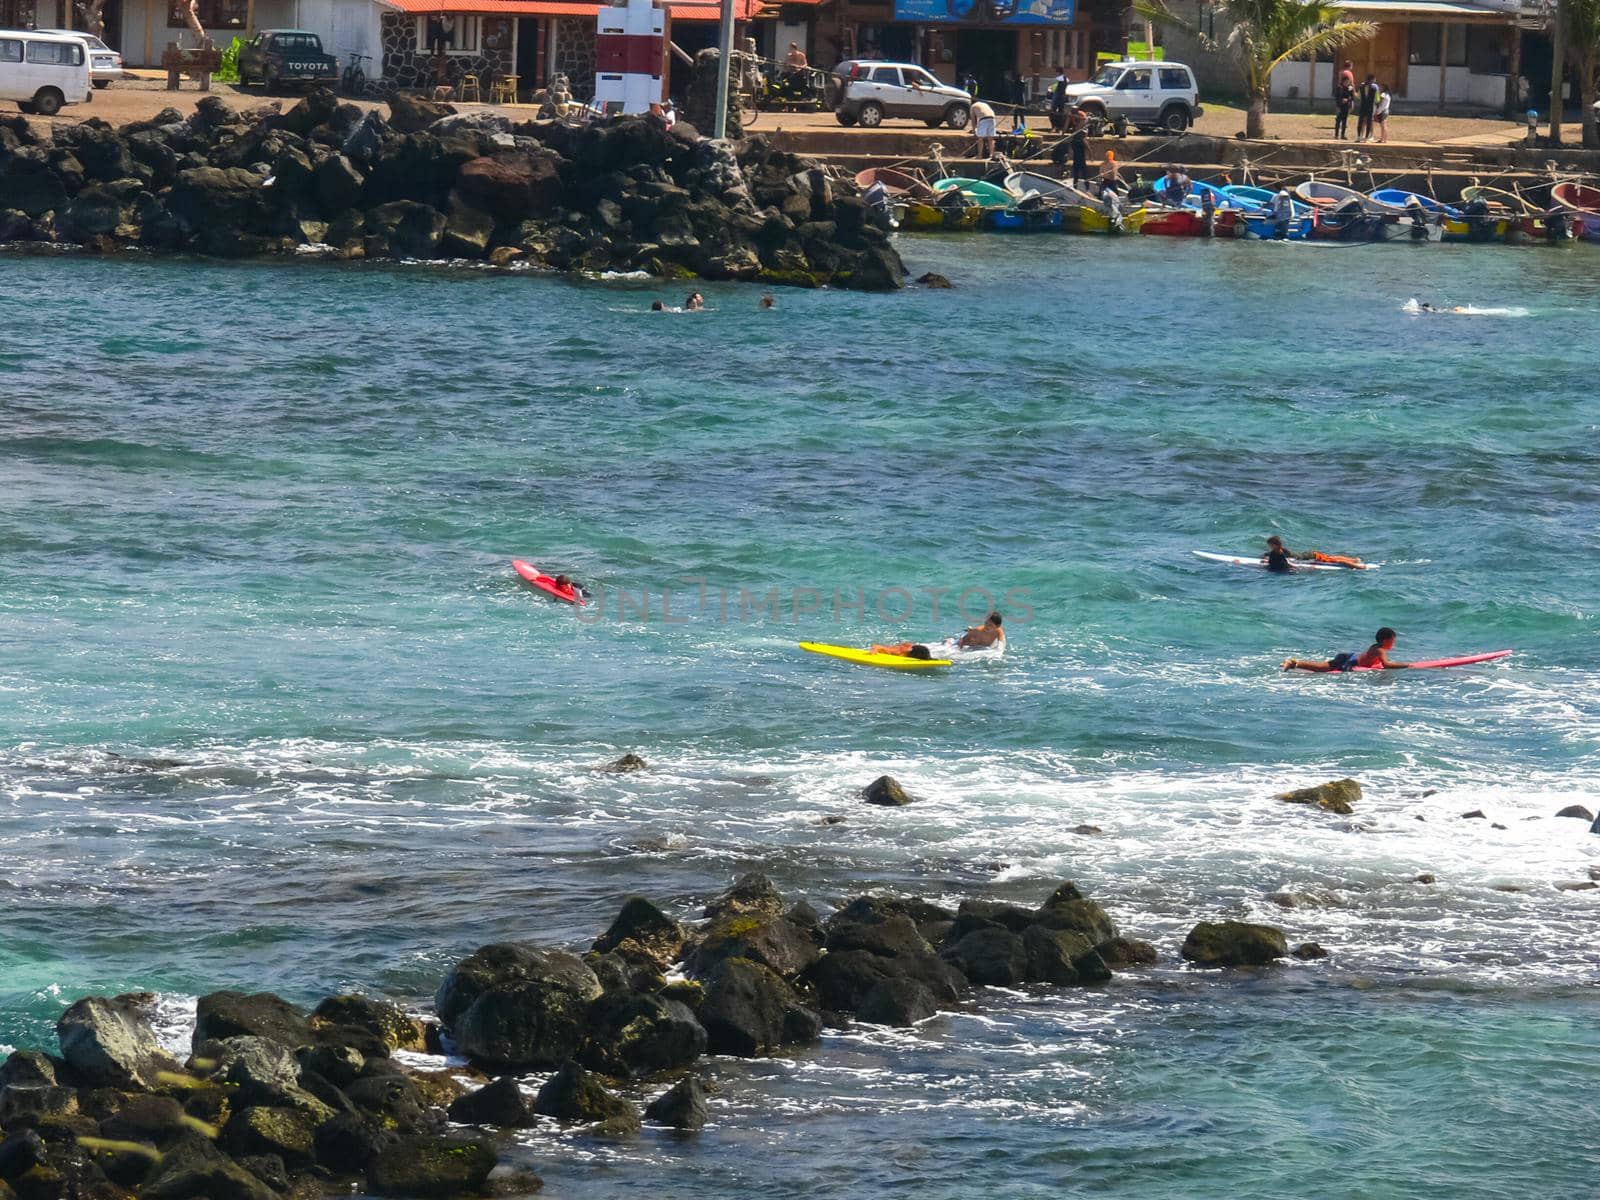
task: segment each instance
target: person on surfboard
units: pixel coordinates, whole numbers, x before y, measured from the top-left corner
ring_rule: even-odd
[[[887,645],[874,644],[869,647],[869,652],[924,660],[931,660],[933,656],[927,645],[909,642]]]
[[[1326,554],[1318,551],[1293,552],[1285,547],[1278,535],[1271,535],[1266,540],[1268,549],[1263,556],[1263,561],[1269,571],[1283,573],[1293,571],[1292,560],[1303,561],[1361,569],[1366,565],[1359,557]]]
[[[553,584],[559,589],[577,597],[586,597],[589,593],[585,588],[578,584],[567,575],[561,574],[554,577]]]
[[[1005,636],[1002,626],[1002,616],[998,611],[990,613],[982,625],[969,628],[956,643],[960,649],[978,649],[1003,644]]]
[[[1300,670],[1321,673],[1349,671],[1357,667],[1391,669],[1407,669],[1413,664],[1391,660],[1388,656],[1397,639],[1397,632],[1390,627],[1379,628],[1374,637],[1374,644],[1360,654],[1340,653],[1330,660],[1318,662],[1287,659],[1282,665],[1282,670]]]

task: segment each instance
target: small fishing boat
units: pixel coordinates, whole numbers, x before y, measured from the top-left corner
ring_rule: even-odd
[[[999,232],[1035,232],[1058,231],[1063,227],[1063,212],[1060,206],[1041,205],[1033,208],[983,209],[985,227]]]
[[[1005,178],[1004,185],[1006,191],[1016,198],[1021,198],[1031,193],[1035,193],[1049,200],[1056,200],[1065,203],[1082,203],[1082,196],[1063,180],[1033,172],[1018,171],[1010,174]]]
[[[1578,235],[1588,240],[1600,240],[1600,189],[1573,182],[1562,182],[1554,185],[1550,193],[1553,206],[1571,214]]]
[[[1363,210],[1370,212],[1383,212],[1384,208],[1368,196],[1351,188],[1322,181],[1312,178],[1296,186],[1292,193],[1306,203],[1323,210],[1343,205],[1353,200],[1359,202]]]
[[[1245,185],[1224,185],[1220,190],[1232,198],[1239,207],[1269,210],[1277,195],[1275,191],[1270,189]],[[1296,216],[1303,215],[1311,210],[1303,201],[1291,200]]]
[[[935,193],[943,193],[953,189],[958,189],[975,204],[987,208],[1006,208],[1014,205],[1015,197],[1003,187],[986,181],[962,177],[951,177],[935,181],[932,186]]]
[[[1187,206],[1176,208],[1146,206],[1146,217],[1139,229],[1141,234],[1181,237],[1207,237],[1206,220],[1200,209]],[[1217,208],[1213,215],[1210,237],[1233,237],[1239,234],[1244,213],[1236,208]]]
[[[932,199],[935,193],[925,180],[917,174],[890,167],[864,169],[856,174],[855,182],[863,191],[877,184],[882,184],[891,196],[915,199]]]
[[[1096,205],[1078,205],[1077,210],[1076,232],[1085,233],[1138,233],[1149,216],[1149,210],[1143,207],[1123,211],[1115,218],[1108,214],[1103,207]]]
[[[1539,210],[1520,194],[1474,183],[1461,189],[1462,201],[1469,203],[1480,201],[1489,206],[1490,212],[1523,215],[1537,214]]]
[[[901,228],[928,231],[969,231],[978,228],[982,220],[984,211],[981,207],[972,205],[960,207],[949,206],[920,200],[912,200],[905,203],[905,213],[901,221]]]
[[[1316,220],[1315,215],[1308,210],[1296,212],[1289,222],[1284,238],[1278,238],[1278,221],[1268,213],[1242,212],[1238,218],[1240,225],[1238,236],[1259,240],[1280,240],[1303,241],[1313,237]]]
[[[1440,213],[1454,218],[1461,215],[1459,210],[1432,197],[1398,188],[1386,188],[1373,191],[1369,199],[1386,210],[1401,213],[1408,212],[1413,203],[1430,213]]]

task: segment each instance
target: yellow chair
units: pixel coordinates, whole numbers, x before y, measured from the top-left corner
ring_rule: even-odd
[[[497,78],[491,86],[491,99],[494,104],[517,104],[519,76],[515,74],[508,74]]]
[[[459,98],[463,102],[471,101],[481,103],[481,92],[479,80],[476,74],[464,74],[461,79],[458,89]]]

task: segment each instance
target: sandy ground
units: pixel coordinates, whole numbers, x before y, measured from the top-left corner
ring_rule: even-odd
[[[187,115],[202,97],[191,80],[177,93],[165,91],[164,78],[152,71],[144,77],[126,79],[94,94],[93,103],[66,108],[56,119],[32,118],[40,126],[97,117],[115,125],[150,118],[168,105]],[[1390,119],[1390,142],[1422,145],[1501,145],[1523,137],[1522,127],[1500,119],[1398,115]],[[1332,142],[1332,114],[1270,113],[1267,123],[1267,138],[1289,141]],[[757,131],[815,129],[843,132],[831,113],[763,113]],[[1195,131],[1209,136],[1232,137],[1243,130],[1246,118],[1242,109],[1208,103]],[[286,109],[296,101],[294,96],[266,97],[257,88],[244,93],[229,84],[214,84],[212,94],[241,111],[275,103]],[[892,121],[882,128],[887,134],[924,131],[920,122]],[[515,119],[534,114],[530,106],[513,106],[503,109]],[[850,130],[850,136],[871,140],[877,131]],[[1036,129],[1048,129],[1042,117],[1030,121]]]

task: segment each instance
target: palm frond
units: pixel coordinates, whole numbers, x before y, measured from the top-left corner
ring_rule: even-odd
[[[1267,75],[1288,60],[1307,56],[1325,50],[1332,50],[1359,41],[1370,40],[1377,32],[1377,25],[1371,22],[1359,21],[1341,21],[1336,24],[1313,31],[1282,51],[1266,66]]]

